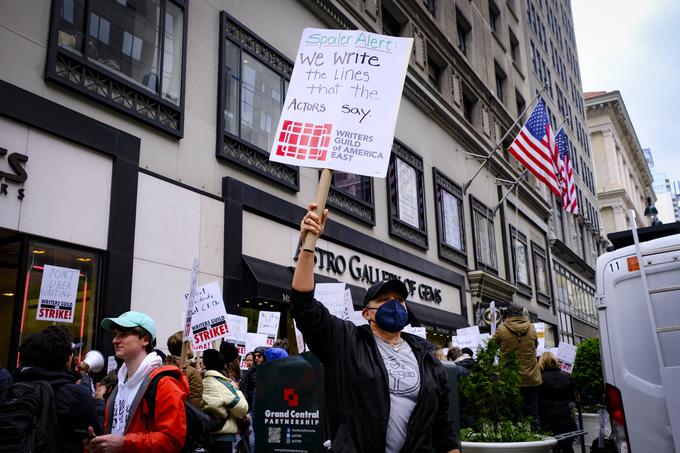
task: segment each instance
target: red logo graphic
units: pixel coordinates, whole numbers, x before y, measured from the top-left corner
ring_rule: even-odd
[[[325,161],[327,156],[327,151],[331,138],[332,124],[319,124],[296,122],[288,120],[284,120],[283,126],[278,141],[278,146],[276,151],[276,155],[281,156],[292,157],[303,160],[305,159],[312,160]]]
[[[284,394],[283,399],[287,402],[289,407],[298,407],[299,405],[299,395],[291,388],[284,388]]]

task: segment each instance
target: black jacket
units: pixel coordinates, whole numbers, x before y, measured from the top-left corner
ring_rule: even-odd
[[[82,385],[75,383],[75,376],[67,372],[54,371],[39,367],[25,367],[17,371],[15,378],[16,382],[41,380],[49,382],[60,382],[52,386],[55,394],[55,407],[57,415],[57,424],[59,429],[57,433],[57,440],[60,452],[84,452],[82,440],[86,437],[88,427],[92,426],[97,434],[102,432],[96,413],[93,399],[88,389]],[[73,383],[62,383],[67,380]]]
[[[368,326],[357,327],[353,324],[332,316],[324,306],[313,298],[313,292],[302,293],[293,290],[291,297],[292,308],[291,312],[310,349],[325,366],[325,390],[328,430],[332,444],[332,452],[363,453],[385,452],[386,437],[390,408],[390,399],[386,369],[373,335]],[[445,370],[433,353],[435,347],[425,340],[413,335],[402,333],[402,337],[410,346],[419,364],[421,379],[421,386],[416,406],[411,415],[402,452],[407,453],[430,452],[447,452],[459,447],[449,417],[449,386]]]
[[[571,415],[569,403],[574,400],[574,389],[569,375],[558,369],[546,369],[541,372],[543,381],[539,389],[539,403],[541,428],[546,431],[556,434],[570,432],[576,430],[576,425]]]

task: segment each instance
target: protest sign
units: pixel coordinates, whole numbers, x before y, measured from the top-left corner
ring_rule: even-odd
[[[478,335],[473,334],[471,335],[459,335],[455,337],[454,336],[456,345],[461,349],[467,347],[474,351],[475,351],[478,345],[479,340]]]
[[[351,315],[350,321],[356,326],[367,325],[368,321],[363,317],[363,312],[361,311],[354,311]]]
[[[320,29],[307,28],[303,32],[288,90],[270,154],[270,160],[292,165],[330,169],[369,176],[385,177],[390,156],[400,101],[413,39],[379,35],[363,31]]]
[[[572,373],[573,365],[575,360],[576,352],[576,346],[565,342],[560,342],[558,346],[558,352],[557,356],[561,363],[561,370],[568,373]]]
[[[259,347],[267,347],[267,336],[263,334],[254,333],[248,332],[246,336],[246,351],[249,352],[255,351],[254,350]]]
[[[314,297],[326,307],[332,315],[342,318],[346,311],[345,308],[345,283],[318,283],[315,287]]]
[[[304,341],[303,335],[302,334],[297,328],[295,320],[293,320],[294,329],[295,333],[298,352],[300,354],[304,352],[307,352],[307,347]]]
[[[497,316],[495,304],[495,301],[491,301],[489,309],[491,313],[491,324],[490,331],[491,335],[494,335],[496,331],[497,327]]]
[[[272,347],[277,337],[278,333],[281,312],[261,311],[259,312],[257,333],[266,335],[267,339],[267,346]]]
[[[111,371],[115,371],[117,367],[117,363],[115,359],[115,356],[108,356],[107,361],[107,374],[113,372]]]
[[[189,293],[185,297],[185,302],[184,331],[183,336],[185,341],[191,341],[191,326],[192,316],[194,309],[194,303],[196,295],[197,282],[199,269],[199,259],[195,258],[193,263],[191,276]],[[184,349],[182,353],[184,356]]]
[[[537,336],[538,342],[537,349],[544,350],[545,348],[545,324],[543,323],[533,323]]]
[[[401,331],[404,332],[409,333],[416,336],[426,339],[426,328],[424,327],[414,327],[409,324]]]
[[[36,312],[36,319],[42,321],[53,321],[69,323],[73,323],[80,270],[50,265],[45,265],[43,271],[40,289],[38,308]]]
[[[258,453],[315,453],[327,450],[321,445],[325,439],[323,435],[324,368],[316,357],[309,352],[282,359],[270,361],[258,366],[253,419],[255,438]]]
[[[459,336],[480,335],[480,331],[478,326],[474,326],[470,327],[457,329],[456,333]]]
[[[192,312],[187,317],[187,323],[190,323],[191,336],[191,340],[195,348],[199,345],[219,339],[226,336],[229,331],[226,319],[227,315],[223,302],[220,289],[217,282],[212,282],[196,289]],[[191,302],[189,292],[183,296],[188,307]]]

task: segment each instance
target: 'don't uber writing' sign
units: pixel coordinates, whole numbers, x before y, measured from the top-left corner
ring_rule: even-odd
[[[57,266],[45,265],[43,269],[38,306],[36,317],[37,320],[73,323],[73,319],[80,275],[80,271],[77,269],[66,268]]]
[[[298,166],[325,168],[362,175],[385,177],[389,160],[400,101],[413,39],[379,35],[363,31],[316,29],[304,29],[286,98],[270,155],[270,160]]]

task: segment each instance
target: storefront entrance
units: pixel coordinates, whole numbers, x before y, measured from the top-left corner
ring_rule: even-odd
[[[50,325],[59,323],[67,327],[72,333],[76,344],[82,343],[78,350],[81,355],[91,349],[94,343],[94,325],[99,298],[99,278],[101,266],[101,253],[94,250],[69,245],[54,241],[44,240],[23,234],[17,234],[8,230],[0,229],[0,333],[0,365],[10,368],[18,366],[19,360],[18,347],[30,334],[38,332]],[[40,295],[45,265],[78,270],[77,287],[72,319],[63,322],[38,320]]]

